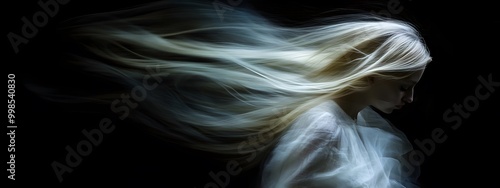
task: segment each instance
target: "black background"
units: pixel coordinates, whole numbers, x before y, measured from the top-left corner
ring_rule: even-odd
[[[129,121],[122,121],[109,111],[109,105],[61,104],[47,101],[26,89],[27,86],[44,85],[62,89],[74,87],[88,88],[107,87],[98,80],[84,79],[64,66],[64,62],[60,62],[61,53],[65,48],[58,37],[57,25],[65,19],[89,13],[118,10],[147,1],[103,1],[89,0],[85,1],[71,0],[68,4],[59,6],[59,12],[26,44],[21,44],[19,53],[15,54],[6,36],[3,40],[6,76],[9,72],[16,74],[16,130],[16,181],[7,180],[15,185],[40,185],[68,187],[114,185],[124,187],[203,187],[212,180],[208,172],[216,173],[225,169],[225,164],[206,159],[203,153],[188,151],[162,142],[146,133]],[[444,131],[447,137],[445,141],[434,145],[434,150],[422,160],[420,181],[423,187],[456,187],[466,185],[473,187],[498,187],[498,148],[497,131],[499,110],[495,108],[499,103],[500,87],[496,87],[488,99],[479,102],[478,108],[470,112],[470,116],[462,119],[461,127],[451,130],[453,123],[443,120],[443,114],[455,104],[462,104],[476,94],[475,90],[480,84],[478,76],[486,78],[491,75],[493,81],[500,82],[500,72],[496,67],[499,62],[499,23],[493,3],[466,1],[454,1],[450,3],[441,3],[421,0],[379,1],[323,1],[243,0],[241,4],[232,8],[253,7],[268,14],[284,18],[290,21],[303,21],[321,12],[341,8],[357,8],[411,21],[419,27],[431,51],[433,59],[416,89],[415,102],[389,116],[393,123],[406,133],[412,143],[432,138],[432,132],[439,129]],[[101,119],[107,117],[113,120],[116,129],[109,134],[105,134],[103,142],[92,150],[72,172],[64,175],[64,181],[60,184],[50,164],[55,161],[63,163],[66,155],[65,146],[75,147],[84,137],[80,131],[97,128]],[[22,26],[21,18],[25,16],[29,18],[40,9],[36,1],[8,1],[3,4],[3,20],[4,37],[10,32],[19,34]],[[256,170],[231,177],[227,187],[247,187],[253,180]],[[402,12],[388,14],[388,3],[401,2]],[[224,16],[231,16],[229,10]],[[9,138],[4,143],[8,146]],[[8,153],[5,158],[8,162]]]

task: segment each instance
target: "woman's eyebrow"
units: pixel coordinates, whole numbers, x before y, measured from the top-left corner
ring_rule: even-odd
[[[418,82],[419,81],[411,80],[404,80],[403,82],[410,85],[416,85]]]

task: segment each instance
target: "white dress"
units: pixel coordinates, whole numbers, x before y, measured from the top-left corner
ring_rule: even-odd
[[[412,150],[412,146],[403,133],[395,128],[375,111],[369,107],[362,110],[358,115],[356,122],[345,113],[334,101],[330,100],[309,110],[299,117],[284,134],[264,164],[262,174],[261,184],[263,188],[288,188],[292,187],[325,188],[411,188],[418,187],[415,180],[418,175],[418,168],[414,166],[407,166],[410,164],[403,156]]]

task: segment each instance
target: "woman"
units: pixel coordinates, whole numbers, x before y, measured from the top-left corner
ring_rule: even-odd
[[[223,21],[210,4],[189,2],[159,2],[123,11],[85,16],[71,21],[66,29],[71,39],[81,46],[82,51],[73,52],[70,61],[84,67],[86,71],[122,86],[129,91],[139,85],[152,86],[145,78],[155,77],[158,85],[150,88],[144,97],[139,97],[140,107],[129,113],[119,114],[151,129],[153,133],[169,141],[195,149],[215,153],[246,169],[261,165],[260,187],[416,187],[415,178],[418,174],[418,167],[409,167],[404,155],[411,151],[411,145],[404,135],[378,114],[373,108],[385,113],[390,113],[412,101],[413,90],[431,59],[429,52],[422,38],[412,25],[402,21],[358,13],[319,19],[303,25],[286,26],[270,21],[249,10],[225,13]],[[95,97],[105,101],[115,99],[117,95],[103,93]]]

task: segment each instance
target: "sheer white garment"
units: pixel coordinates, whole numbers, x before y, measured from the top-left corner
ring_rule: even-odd
[[[309,110],[297,119],[285,133],[266,161],[263,167],[261,183],[263,188],[287,188],[291,187],[324,188],[389,188],[418,187],[413,180],[407,177],[409,173],[417,172],[405,170],[405,165],[410,165],[402,156],[412,150],[412,146],[403,133],[396,129],[369,106],[358,114],[357,123],[345,113],[334,101],[330,100]]]

